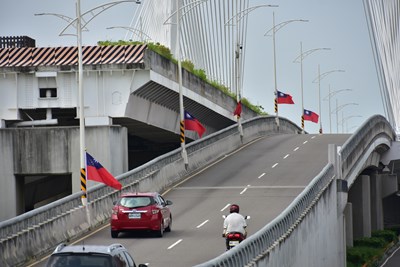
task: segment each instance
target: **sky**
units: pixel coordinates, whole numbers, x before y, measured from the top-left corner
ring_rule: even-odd
[[[384,112],[363,3],[363,0],[284,0],[278,1],[250,0],[250,7],[264,4],[279,5],[274,8],[258,8],[248,14],[248,22],[247,41],[245,45],[245,66],[243,80],[243,96],[255,105],[261,105],[268,114],[274,115],[274,86],[273,41],[271,36],[263,35],[273,27],[273,11],[275,15],[275,25],[290,20],[308,20],[308,22],[294,22],[287,24],[276,32],[276,70],[278,90],[291,95],[295,104],[279,104],[279,115],[288,119],[301,126],[301,106],[318,114],[324,133],[352,133],[370,117],[376,114],[384,115]],[[75,18],[75,0],[0,0],[2,4],[0,10],[0,36],[17,36],[26,35],[36,40],[36,47],[51,47],[76,45],[76,36],[59,36],[60,32],[66,27],[67,23],[54,15],[34,16],[39,13],[60,14]],[[138,4],[130,3],[122,3],[102,13],[88,24],[88,31],[83,32],[82,45],[95,45],[100,40],[124,40],[126,32],[121,29],[105,29],[114,26],[129,26]],[[303,58],[303,94],[301,88],[301,65],[293,61],[301,55],[300,42],[304,53],[313,49],[328,48],[331,50],[317,50]],[[81,0],[81,8],[82,12],[111,1]],[[318,133],[321,124],[305,121],[305,130],[310,133]],[[331,92],[338,91],[331,99],[329,108],[329,87]],[[336,105],[342,106],[336,119]],[[323,77],[320,81],[320,95],[318,84],[318,77]],[[318,64],[321,68],[318,76]]]

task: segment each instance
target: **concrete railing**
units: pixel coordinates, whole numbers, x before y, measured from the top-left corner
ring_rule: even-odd
[[[371,153],[376,149],[389,144],[391,140],[395,140],[396,136],[394,131],[386,119],[378,114],[368,119],[345,143],[341,148],[339,155],[335,156],[339,162],[340,170],[335,170],[336,163],[329,163],[322,171],[282,213],[267,225],[244,241],[235,248],[205,263],[195,266],[199,267],[218,267],[227,266],[231,267],[254,266],[293,266],[289,264],[283,264],[289,259],[297,266],[334,266],[329,264],[328,255],[317,254],[318,245],[312,253],[305,253],[306,246],[304,239],[321,242],[320,233],[317,228],[326,227],[322,222],[327,216],[328,208],[318,210],[318,206],[327,204],[327,198],[330,198],[334,205],[330,209],[342,211],[336,207],[337,203],[336,198],[336,183],[331,183],[337,179],[347,179],[349,174],[353,172],[355,166],[361,165],[366,153]],[[334,236],[328,242],[338,242],[333,250],[325,249],[325,253],[339,253],[333,257],[339,257],[340,251],[336,249],[341,246],[339,232],[336,233],[336,240]],[[307,233],[303,233],[307,238],[297,235],[289,235],[308,225],[316,225],[314,229],[310,229]],[[330,226],[338,228],[340,223],[334,213],[330,215],[336,224]],[[319,262],[312,262],[313,258],[309,260],[310,254],[318,255]],[[282,257],[272,257],[272,250],[277,255],[286,255],[286,259]],[[338,263],[336,266],[345,266]],[[300,249],[303,253],[297,253]],[[308,261],[308,264],[300,264]],[[338,262],[344,259],[337,259]]]
[[[108,221],[110,216],[113,203],[121,192],[102,185],[98,185],[88,189],[88,207],[81,207],[81,192],[76,193],[47,205],[0,223],[0,266],[21,266],[51,251],[58,244],[81,236],[92,229]],[[301,133],[301,128],[284,118],[280,118],[280,127],[278,132],[274,116],[264,116],[250,119],[242,123],[244,136],[240,137],[236,124],[227,128],[186,145],[189,161],[189,165],[186,171],[181,155],[181,148],[177,149],[159,157],[137,168],[117,177],[123,186],[122,192],[129,191],[163,191],[199,169],[238,148],[244,144],[266,135],[278,133]]]
[[[348,183],[349,188],[359,174],[359,172],[363,165],[365,160],[373,151],[378,150],[382,153],[390,148],[391,142],[396,140],[396,133],[385,117],[379,115],[375,115],[368,120],[345,142],[340,151],[341,163],[341,171],[342,179],[345,179]]]

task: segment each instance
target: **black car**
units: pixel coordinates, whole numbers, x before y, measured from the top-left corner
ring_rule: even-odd
[[[47,262],[47,267],[148,267],[144,264],[136,265],[133,258],[124,246],[120,244],[113,244],[108,246],[96,245],[80,245],[68,246],[64,244],[60,244],[54,251]]]

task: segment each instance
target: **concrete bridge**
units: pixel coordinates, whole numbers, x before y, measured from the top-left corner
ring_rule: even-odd
[[[374,116],[367,121],[341,146],[329,145],[329,162],[309,184],[281,214],[242,243],[237,248],[198,266],[282,266],[283,262],[289,266],[299,265],[316,266],[345,266],[345,256],[346,246],[351,246],[354,238],[370,236],[372,230],[378,230],[391,223],[395,223],[400,213],[395,209],[399,203],[396,193],[398,188],[397,170],[390,168],[398,158],[393,156],[397,151],[396,135],[387,120],[381,116]],[[4,222],[0,223],[1,248],[4,253],[0,262],[3,265],[20,265],[50,251],[58,243],[81,235],[107,221],[110,214],[112,202],[119,193],[100,185],[92,188],[89,192],[90,222],[88,222],[86,210],[80,204],[80,192],[67,197]],[[144,191],[151,190],[162,191],[232,151],[260,137],[278,133],[273,117],[257,117],[243,122],[244,137],[241,139],[235,125],[230,126],[203,139],[195,141],[188,145],[190,167],[186,171],[178,148],[118,177],[124,186],[124,190],[135,190]],[[279,134],[298,134],[301,128],[282,118]],[[389,173],[384,167],[389,166]],[[326,147],[320,149],[327,151]]]

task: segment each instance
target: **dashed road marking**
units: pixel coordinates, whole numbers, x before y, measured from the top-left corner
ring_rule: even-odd
[[[300,147],[296,147],[293,151],[297,151],[299,148]]]
[[[199,228],[206,224],[209,220],[208,219],[206,220],[197,226],[196,228]]]
[[[280,163],[276,163],[271,167],[274,168]]]
[[[289,154],[288,154],[284,156],[284,160],[285,159],[290,156],[289,155]]]
[[[174,243],[167,248],[168,250],[171,249],[181,242],[182,242],[183,239],[180,239]]]
[[[265,173],[262,173],[259,177],[258,175],[258,179],[259,179],[265,175]]]

